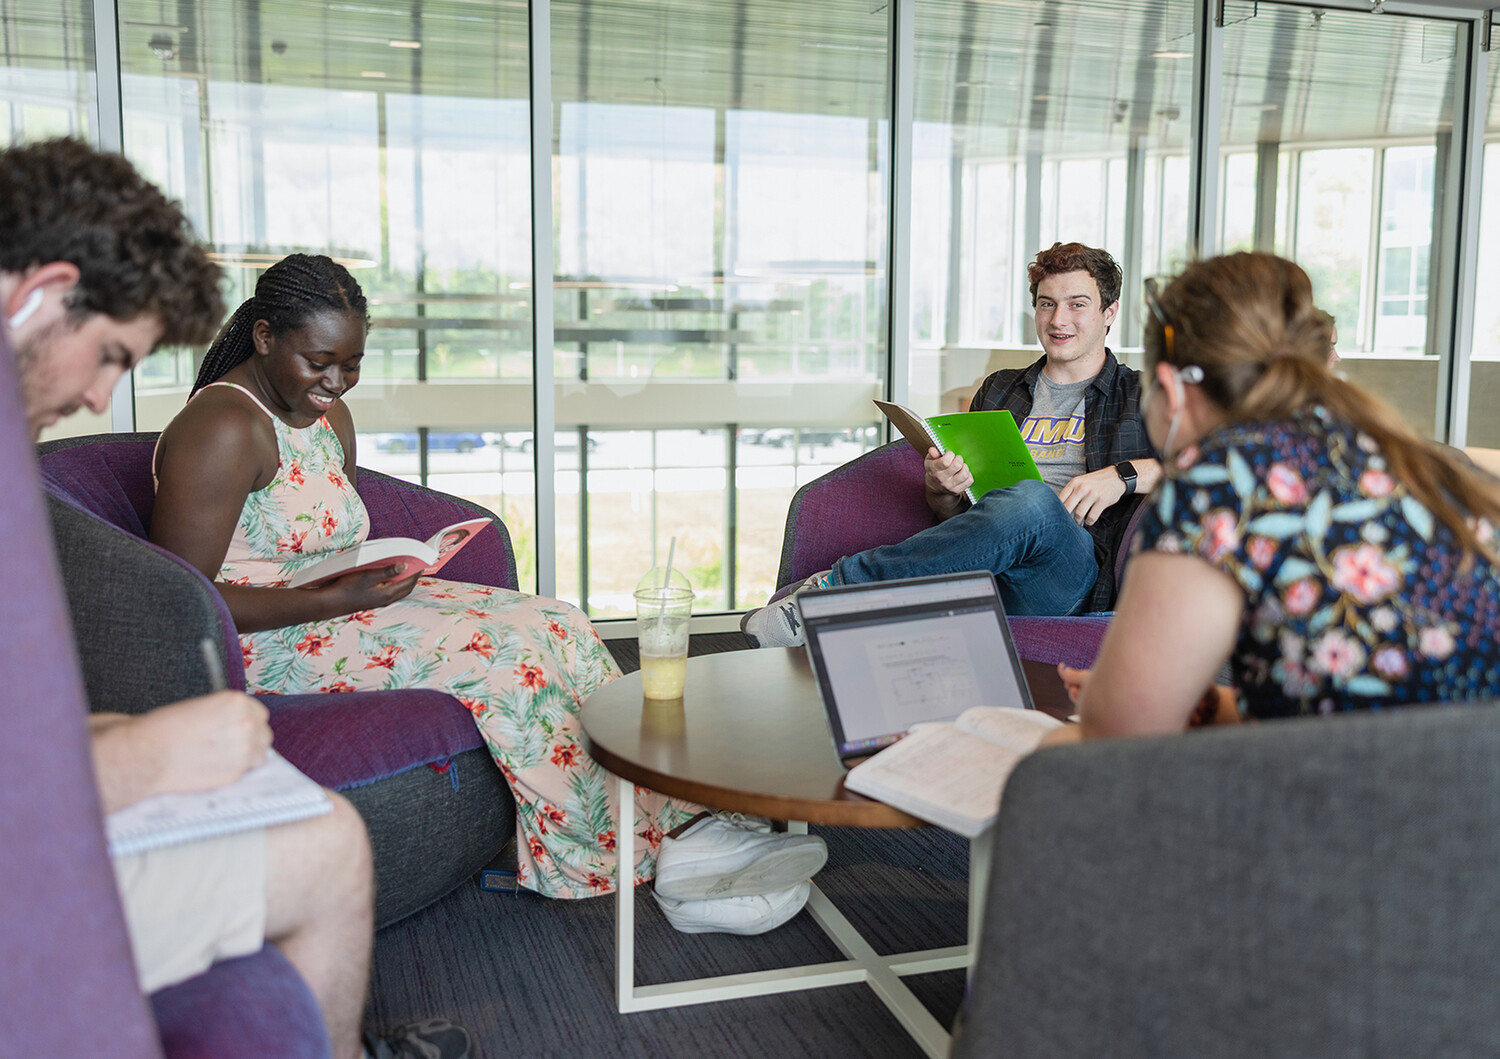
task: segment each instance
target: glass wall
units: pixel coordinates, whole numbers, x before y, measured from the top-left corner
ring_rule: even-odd
[[[330,254],[350,267],[369,299],[372,323],[362,381],[351,395],[361,464],[468,497],[502,514],[516,546],[523,586],[535,581],[534,477],[530,455],[531,385],[529,131],[527,27],[525,7],[499,0],[317,6],[288,1],[179,3],[168,25],[152,0],[122,0],[120,9],[126,151],[144,171],[182,201],[230,274],[232,303],[250,296],[262,268],[293,250]],[[160,429],[182,405],[194,377],[194,355],[186,351],[149,359],[136,373],[139,429]]]
[[[1439,348],[1429,298],[1436,262],[1454,251],[1438,245],[1445,201],[1434,190],[1444,184],[1450,159],[1460,63],[1460,26],[1453,21],[1262,2],[1225,26],[1221,140],[1227,174],[1221,183],[1221,229],[1224,246],[1273,250],[1295,258],[1310,273],[1320,305],[1335,317],[1345,373],[1395,404],[1414,428],[1431,435],[1436,427]]]
[[[1126,296],[1110,345],[1117,350],[1139,344],[1138,290],[1143,277],[1171,270],[1186,254],[1189,190],[1186,147],[1190,132],[1194,5],[1192,0],[1153,0],[1125,5],[1109,2],[999,6],[974,0],[918,0],[912,227],[910,404],[923,413],[964,409],[976,386],[990,370],[1027,364],[1039,356],[1024,266],[1038,251],[1058,241],[1078,241],[1107,248],[1127,271]]]
[[[95,141],[92,117],[97,107],[95,99],[93,5],[89,0],[9,0],[0,12],[0,144],[65,135]]]
[[[552,272],[556,431],[535,433],[528,8],[524,0],[372,0],[314,5],[288,0],[116,0],[126,153],[186,206],[230,273],[233,300],[248,296],[261,269],[292,249],[329,253],[348,263],[369,294],[374,322],[364,380],[352,397],[363,464],[474,499],[502,513],[517,543],[523,588],[535,587],[538,548],[554,549],[557,593],[601,617],[627,613],[630,588],[671,546],[699,589],[699,613],[758,604],[772,591],[788,499],[800,485],[884,440],[869,400],[903,384],[921,412],[960,408],[987,372],[1037,357],[1024,264],[1056,240],[1104,245],[1126,268],[1126,288],[1110,345],[1130,364],[1139,358],[1141,278],[1174,271],[1189,254],[1196,0],[910,0],[915,28],[910,232],[891,233],[891,6],[862,0],[552,0]],[[1383,15],[1264,0],[1230,0],[1222,33],[1223,76],[1207,89],[1221,118],[1216,240],[1221,248],[1270,248],[1301,260],[1337,323],[1348,374],[1394,401],[1417,428],[1435,433],[1446,322],[1434,308],[1453,286],[1453,128],[1470,23],[1398,0]],[[80,0],[12,0],[0,6],[0,143],[67,132],[96,139],[92,4]],[[1487,147],[1469,441],[1500,446],[1490,408],[1500,396],[1500,312],[1484,294],[1500,276],[1500,154]],[[157,429],[183,405],[200,350],[152,357],[135,378],[138,426]],[[900,238],[909,260],[909,333],[888,349],[887,261]],[[535,526],[538,490],[557,499],[555,525]],[[538,446],[554,457],[551,481],[536,481]],[[1500,103],[1487,126],[1500,146]]]
[[[863,451],[873,398],[883,393],[888,182],[888,11],[860,0],[804,4],[758,0],[706,5],[695,0],[553,0],[553,93],[559,121],[554,172],[558,416],[580,461],[557,472],[559,591],[602,616],[631,613],[634,583],[678,541],[674,559],[692,579],[703,609],[756,605],[772,592],[787,502],[799,484]]]
[[[1479,255],[1476,282],[1475,309],[1469,379],[1467,444],[1500,450],[1500,343],[1500,299],[1493,295],[1500,287],[1500,50],[1491,51],[1488,72],[1489,97],[1485,117],[1485,136],[1483,182],[1480,205]]]

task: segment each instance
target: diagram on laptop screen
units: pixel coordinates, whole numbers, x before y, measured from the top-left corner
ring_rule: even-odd
[[[820,647],[846,743],[854,743],[899,734],[918,722],[952,719],[972,705],[1025,705],[993,610],[986,608],[862,624],[820,632]]]
[[[913,722],[912,718],[927,719],[948,718],[958,702],[979,703],[980,691],[968,645],[960,628],[947,627],[904,636],[873,637],[864,645],[879,699],[880,714],[870,719],[878,734],[902,730]]]

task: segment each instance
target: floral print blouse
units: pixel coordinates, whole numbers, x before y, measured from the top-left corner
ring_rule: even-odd
[[[1136,547],[1197,555],[1235,579],[1247,603],[1231,662],[1242,714],[1259,719],[1500,696],[1500,585],[1495,567],[1478,554],[1467,564],[1454,536],[1391,476],[1375,440],[1316,406],[1281,422],[1226,425],[1180,456],[1150,500]],[[1494,528],[1481,519],[1474,526],[1487,547],[1494,539]]]

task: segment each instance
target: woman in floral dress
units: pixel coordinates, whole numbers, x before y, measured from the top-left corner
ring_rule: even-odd
[[[1500,487],[1456,452],[1420,438],[1377,399],[1330,372],[1328,318],[1314,308],[1310,281],[1298,265],[1266,254],[1237,254],[1196,263],[1159,293],[1148,283],[1147,354],[1156,385],[1146,409],[1147,427],[1169,468],[1151,499],[1114,618],[1092,673],[1064,671],[1080,694],[1080,722],[1074,738],[1181,731],[1191,718],[1262,719],[1493,698],[1500,694],[1500,603],[1495,526],[1500,523]],[[1204,691],[1227,658],[1235,689]]]
[[[162,435],[154,462],[159,484],[150,537],[216,580],[241,633],[249,691],[286,693],[423,687],[445,690],[467,705],[516,797],[521,881],[539,894],[583,898],[614,889],[615,784],[582,750],[577,711],[586,696],[619,674],[614,662],[583,614],[565,603],[501,589],[421,577],[390,582],[396,568],[352,573],[311,589],[284,587],[300,569],[364,539],[370,527],[355,488],[355,428],[342,396],[357,382],[367,323],[365,300],[348,272],[327,258],[295,254],[263,273],[255,297],[240,307],[210,349],[190,403]],[[642,852],[635,868],[637,879],[651,878],[662,836],[698,810],[637,787],[634,824]]]

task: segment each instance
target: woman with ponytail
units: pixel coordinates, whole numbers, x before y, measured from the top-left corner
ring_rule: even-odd
[[[1500,523],[1500,487],[1453,450],[1418,437],[1383,403],[1329,370],[1329,318],[1314,307],[1310,280],[1297,264],[1271,255],[1242,253],[1195,263],[1160,290],[1148,280],[1146,350],[1153,387],[1144,410],[1147,427],[1168,471],[1150,500],[1115,616],[1092,672],[1063,670],[1080,701],[1079,738],[1172,733],[1202,719],[1270,718],[1490,698],[1500,695],[1500,605],[1495,526]],[[1235,688],[1204,691],[1227,659]]]
[[[368,517],[356,491],[355,427],[343,397],[358,381],[368,322],[365,298],[350,273],[327,257],[293,254],[269,268],[209,348],[189,403],[162,434],[155,457],[157,489],[150,540],[182,557],[215,581],[240,631],[249,692],[299,693],[421,687],[447,691],[467,705],[515,796],[521,881],[530,889],[554,897],[585,897],[613,890],[615,882],[615,784],[583,751],[577,715],[579,703],[619,672],[585,616],[565,602],[419,576],[393,581],[399,567],[351,573],[312,588],[286,588],[290,576],[331,552],[358,544],[368,533]],[[712,818],[682,838],[663,837],[698,809],[638,788],[633,817],[643,853],[634,868],[639,879],[670,868],[678,873],[674,902],[662,904],[674,924],[705,906],[737,901],[734,913],[700,929],[768,928],[796,913],[808,894],[805,880],[827,856],[821,838],[763,834]],[[726,898],[696,891],[753,865],[763,871],[720,887]],[[709,837],[726,841],[738,850],[728,868],[722,852],[700,848]],[[785,892],[768,901],[764,887],[775,883]]]

